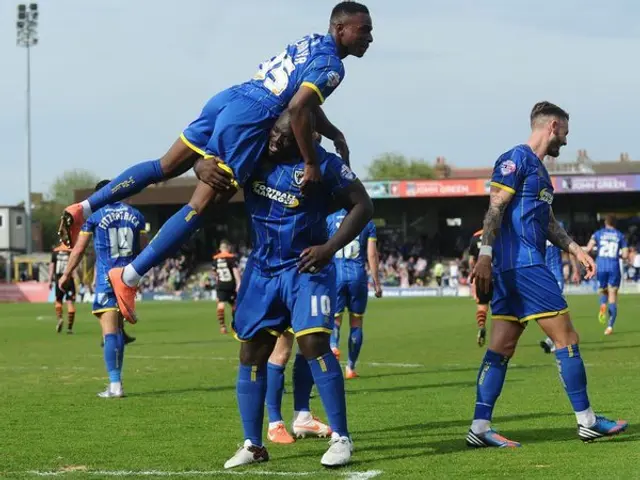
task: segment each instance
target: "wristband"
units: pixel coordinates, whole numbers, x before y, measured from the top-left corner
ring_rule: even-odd
[[[479,250],[479,256],[487,256],[492,257],[492,247],[488,245],[482,245]]]

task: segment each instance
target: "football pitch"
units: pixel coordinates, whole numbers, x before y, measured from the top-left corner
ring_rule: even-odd
[[[232,337],[219,335],[214,303],[140,303],[140,324],[127,330],[139,340],[126,349],[123,378],[126,399],[100,399],[95,396],[107,383],[102,356],[99,327],[86,304],[79,307],[74,335],[56,334],[53,305],[0,305],[0,478],[35,478],[48,475],[60,478],[237,478],[336,478],[355,479],[418,478],[638,478],[640,405],[637,398],[640,391],[640,297],[622,296],[616,333],[606,338],[597,319],[597,296],[569,297],[573,320],[579,331],[589,382],[590,399],[597,413],[630,421],[630,430],[616,438],[584,445],[577,437],[575,418],[559,380],[553,355],[544,355],[537,343],[543,338],[536,324],[529,325],[511,362],[503,394],[495,410],[494,426],[506,436],[524,445],[517,450],[469,449],[463,443],[474,408],[476,376],[484,351],[475,344],[474,302],[468,298],[406,299],[371,300],[365,320],[364,343],[358,368],[360,379],[346,381],[349,422],[355,448],[352,465],[342,470],[323,470],[319,461],[328,446],[325,439],[306,439],[284,446],[266,443],[272,460],[267,463],[224,472],[222,466],[243,440],[235,398],[238,344]],[[284,398],[283,412],[288,424],[293,411],[290,392]],[[327,419],[317,396],[311,400],[316,415]],[[341,348],[345,355],[349,326],[343,325]],[[291,364],[286,372],[287,388],[291,393]]]

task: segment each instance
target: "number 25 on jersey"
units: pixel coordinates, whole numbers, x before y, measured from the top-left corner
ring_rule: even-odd
[[[295,66],[290,56],[285,51],[268,61],[261,64],[259,70],[254,77],[255,80],[262,80],[265,87],[277,96],[281,95],[287,88],[289,83],[289,78],[295,69]]]

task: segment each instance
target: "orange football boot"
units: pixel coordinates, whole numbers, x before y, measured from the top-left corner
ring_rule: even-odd
[[[279,423],[276,427],[268,430],[268,438],[271,442],[281,444],[290,444],[295,442],[295,440],[292,436],[287,430],[284,423]]]
[[[60,222],[58,232],[61,242],[69,248],[73,248],[76,242],[84,222],[84,217],[82,205],[78,203],[67,207],[64,209]]]
[[[135,301],[137,288],[126,285],[122,279],[123,267],[111,269],[108,273],[108,278],[115,294],[120,312],[127,321],[132,324],[137,323],[137,317],[135,313]]]

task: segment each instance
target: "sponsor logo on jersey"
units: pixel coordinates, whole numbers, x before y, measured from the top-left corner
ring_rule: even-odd
[[[505,160],[500,166],[500,171],[503,176],[507,176],[513,174],[516,170],[516,164],[511,160]]]
[[[338,86],[341,80],[340,76],[337,72],[333,71],[332,71],[327,74],[327,86],[330,87],[334,87]]]
[[[356,175],[353,172],[347,165],[343,165],[341,169],[340,175],[345,179],[350,181],[354,181],[356,179]]]
[[[550,205],[552,205],[554,197],[554,196],[553,192],[548,191],[545,187],[540,191],[539,196],[539,200],[544,202]]]
[[[266,186],[264,182],[257,181],[252,184],[252,191],[257,195],[264,197],[281,204],[288,208],[295,208],[299,206],[300,202],[296,196],[287,192],[282,192],[274,188]]]

